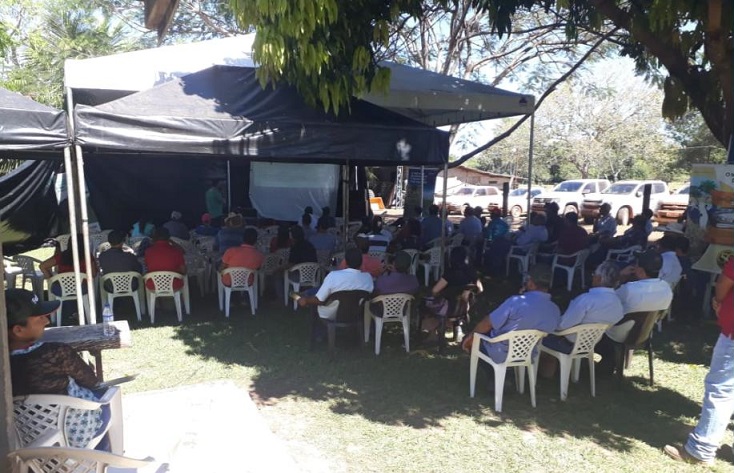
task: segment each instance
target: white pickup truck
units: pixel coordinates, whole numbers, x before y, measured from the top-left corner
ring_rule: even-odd
[[[672,194],[661,199],[658,204],[655,214],[655,220],[659,223],[668,223],[677,222],[680,217],[682,217],[686,210],[689,202],[690,185],[686,185]]]
[[[581,216],[587,221],[599,216],[599,207],[604,203],[608,203],[611,207],[610,214],[616,217],[619,224],[628,225],[631,219],[642,212],[642,208],[644,188],[645,184],[651,184],[650,209],[656,209],[660,199],[670,196],[667,185],[664,181],[648,180],[627,180],[616,182],[602,192],[586,195],[581,208]]]
[[[579,179],[564,181],[560,183],[550,192],[542,192],[533,199],[532,204],[532,210],[536,212],[543,212],[546,203],[555,202],[559,207],[560,213],[565,214],[571,212],[579,213],[584,196],[589,194],[604,191],[611,183],[605,179]]]

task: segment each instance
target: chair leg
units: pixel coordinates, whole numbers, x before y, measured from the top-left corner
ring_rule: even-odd
[[[567,289],[570,293],[571,291],[573,286],[574,270],[573,268],[567,271]]]
[[[181,291],[183,298],[183,303],[185,310],[186,315],[190,315],[191,313],[190,302],[190,292],[189,288],[188,281],[185,277],[184,279],[184,285]]]
[[[289,305],[288,302],[289,291],[290,287],[288,275],[288,271],[284,271],[283,275],[284,293],[284,304],[286,307]]]
[[[624,371],[626,352],[626,346],[619,344],[615,346],[615,362],[616,366],[617,376],[620,380],[623,379],[624,375],[623,373]]]
[[[409,316],[406,316],[402,318],[403,331],[404,337],[404,341],[406,353],[410,352],[409,344],[410,334],[410,320]]]
[[[135,306],[137,318],[139,323],[141,320],[141,311],[140,302],[138,297],[137,294],[133,294],[132,298]],[[113,298],[108,296],[108,299],[110,302],[111,307],[112,305]]]
[[[256,315],[257,303],[256,287],[252,286],[247,291],[249,296],[251,309],[251,313],[254,317]]]
[[[230,318],[231,288],[225,287],[223,288],[224,296],[224,309],[226,318]]]
[[[558,358],[560,366],[560,400],[564,402],[567,398],[568,390],[571,372],[571,367],[572,361],[570,357],[562,356]]]
[[[151,292],[148,292],[148,310],[150,317],[150,321],[151,325],[153,325],[155,320],[155,303],[156,297],[155,293]]]
[[[493,365],[494,371],[495,395],[495,411],[501,414],[502,408],[503,394],[506,375],[506,365],[503,364],[499,365]]]
[[[141,312],[142,315],[146,315],[147,310],[146,293],[144,286],[142,284],[142,280],[141,282],[137,292],[137,297],[139,301]]]
[[[300,292],[300,283],[291,283],[291,284],[293,287],[294,292]],[[292,301],[293,309],[293,310],[297,310],[298,307],[297,302],[295,299]]]
[[[577,384],[580,378],[581,363],[582,359],[576,358],[572,360],[572,381]],[[593,364],[593,353],[591,357]]]
[[[365,344],[369,342],[370,328],[371,320],[372,316],[370,315],[369,308],[365,307],[363,318],[363,328],[364,342]]]
[[[328,348],[330,356],[332,357],[335,350],[335,338],[336,328],[333,323],[327,323]]]
[[[588,357],[589,365],[590,387],[592,397],[595,397],[595,365],[593,357],[593,353]],[[579,366],[581,364],[580,360],[579,362]]]
[[[218,276],[217,281],[217,288],[218,304],[220,312],[224,310],[223,299],[224,286],[223,285],[220,278]]]
[[[84,318],[87,324],[92,324],[90,304],[88,295],[83,295],[82,299],[84,311],[85,311],[84,316]],[[80,326],[81,324],[81,316],[80,318]]]
[[[175,303],[178,320],[179,323],[183,322],[182,321],[182,316],[181,297],[180,292],[179,292],[174,295],[174,301]]]
[[[649,384],[652,386],[654,385],[654,380],[653,357],[653,353],[652,342],[650,338],[647,343],[648,357],[649,370],[650,378]]]
[[[383,324],[383,319],[380,317],[376,317],[375,320],[375,355],[379,355],[381,346],[381,339]]]
[[[514,368],[515,374],[515,379],[516,389],[518,393],[523,394],[525,387],[525,371],[526,371],[524,366],[518,366]]]
[[[532,407],[535,408],[536,406],[536,392],[537,370],[533,368],[535,367],[531,367],[528,372],[528,380]],[[538,362],[536,358],[534,366],[537,366]]]
[[[470,358],[470,375],[469,394],[471,398],[474,398],[475,394],[476,377],[478,365],[479,358],[478,357],[478,347],[472,346],[472,352]]]

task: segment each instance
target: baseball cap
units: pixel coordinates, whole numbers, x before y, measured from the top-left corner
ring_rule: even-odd
[[[501,216],[502,211],[501,210],[501,209],[497,207],[494,207],[490,209],[490,215],[492,216],[494,215]]]
[[[171,219],[174,220],[178,220],[182,218],[182,216],[181,212],[173,210],[171,214]]]
[[[211,215],[208,213],[204,213],[201,217],[201,222],[206,224],[211,222]]]
[[[7,317],[8,326],[24,323],[30,317],[47,315],[52,313],[58,309],[60,305],[60,301],[39,301],[38,297],[33,292],[23,289],[7,289],[5,293]]]
[[[662,256],[653,248],[642,251],[635,252],[637,266],[642,268],[649,274],[659,272],[662,266]]]

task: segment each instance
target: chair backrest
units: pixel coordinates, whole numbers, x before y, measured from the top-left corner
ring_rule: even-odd
[[[516,330],[504,335],[508,335],[508,351],[506,361],[507,366],[517,366],[529,364],[532,361],[533,351],[537,344],[547,333],[536,330]]]
[[[330,295],[322,306],[318,306],[319,314],[323,318],[327,318],[338,324],[350,324],[357,323],[363,316],[363,305],[370,297],[370,292],[359,290],[337,291]],[[331,317],[324,317],[324,313],[331,310],[335,311],[335,315]]]
[[[289,260],[290,252],[290,248],[281,248],[276,251],[275,254],[278,254],[283,262],[285,263]]]
[[[373,249],[368,251],[368,255],[372,257],[376,258],[384,262],[387,255],[385,249],[381,249],[377,250]]]
[[[576,339],[570,355],[572,356],[579,355],[579,356],[593,353],[595,347],[609,326],[609,324],[597,323],[599,324],[581,324],[564,331],[563,333],[567,335],[574,334],[576,335]]]
[[[61,292],[59,299],[63,299],[77,296],[75,273],[71,272],[65,272],[52,276],[48,281],[49,288],[55,283],[59,284]],[[87,275],[82,272],[81,277],[82,285],[86,284]]]
[[[607,255],[607,260],[613,260],[621,262],[627,262],[631,260],[634,252],[639,251],[643,248],[639,245],[634,245],[628,248],[618,249],[612,249],[608,250]]]
[[[291,267],[289,271],[292,272],[298,271],[299,277],[299,283],[303,285],[314,285],[318,283],[318,278],[320,266],[318,263],[307,262],[298,264]]]
[[[63,235],[58,235],[55,239],[58,243],[61,251],[63,251],[67,249],[71,236],[70,234],[61,234]]]
[[[198,236],[196,240],[196,244],[201,252],[206,254],[215,253],[214,248],[216,244],[216,237],[212,236]]]
[[[130,271],[132,272],[115,272],[102,275],[101,279],[102,283],[109,281],[111,282],[113,288],[112,293],[116,294],[127,293],[133,293],[133,281],[140,277],[141,273]]]
[[[105,473],[109,467],[131,469],[143,468],[152,462],[154,458],[136,459],[122,456],[102,451],[87,449],[67,447],[37,447],[14,450],[9,453],[10,460],[18,469],[18,473]]]
[[[411,302],[414,300],[414,296],[404,293],[396,293],[394,294],[390,294],[378,296],[372,299],[370,303],[382,303],[383,307],[382,316],[383,320],[398,320],[410,313]]]
[[[175,272],[167,271],[156,271],[154,272],[150,272],[144,275],[144,281],[152,280],[155,288],[154,292],[160,295],[173,295],[175,292],[173,288],[173,282],[177,279],[184,279],[183,275]]]
[[[170,240],[180,246],[184,251],[188,255],[193,255],[200,256],[201,254],[199,250],[193,242],[188,240],[184,240],[176,237],[170,237]]]
[[[441,257],[441,246],[434,246],[422,253],[428,257],[428,263],[433,266],[437,266],[440,265]]]
[[[616,324],[619,325],[630,320],[634,321],[634,325],[629,331],[624,343],[629,349],[643,345],[650,337],[657,321],[666,311],[647,311],[645,312],[638,312],[625,314],[624,318]]]
[[[283,261],[281,256],[277,253],[271,253],[266,255],[261,266],[259,270],[260,272],[265,274],[270,275],[274,273],[276,269],[283,265],[284,261]]]
[[[35,268],[34,264],[40,262],[33,257],[21,255],[15,255],[14,259],[18,266],[22,268],[24,274],[31,274],[31,275],[35,274]]]
[[[245,289],[252,286],[255,280],[254,275],[258,272],[250,268],[238,267],[230,267],[222,270],[222,275],[229,274],[231,279],[231,289]]]

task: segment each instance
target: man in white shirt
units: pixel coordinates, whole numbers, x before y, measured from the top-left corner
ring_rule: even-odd
[[[616,292],[622,304],[624,315],[637,312],[660,311],[669,308],[673,295],[670,285],[658,277],[663,263],[661,255],[653,249],[649,249],[643,252],[637,253],[636,261],[632,269],[635,280],[622,285]],[[603,356],[599,366],[601,374],[611,374],[614,370],[614,342],[623,343],[634,325],[634,321],[628,320],[610,328],[596,347],[595,352]]]
[[[602,323],[612,325],[621,320],[624,314],[622,304],[615,291],[619,281],[619,268],[613,261],[606,261],[597,267],[592,276],[592,288],[586,293],[580,295],[572,300],[556,328],[556,333],[581,324],[589,324]],[[543,345],[554,350],[567,354],[572,351],[575,340],[575,335],[561,336],[550,334],[542,340]],[[556,358],[549,356],[542,356],[540,362],[540,374],[544,377],[551,377],[555,372],[557,363]]]
[[[671,288],[675,288],[682,276],[682,269],[679,258],[676,253],[677,242],[677,238],[670,235],[665,235],[657,242],[657,246],[662,258],[662,266],[659,273],[659,278],[667,282]]]
[[[342,270],[333,271],[328,274],[319,288],[315,295],[308,295],[300,298],[298,301],[299,306],[303,307],[307,305],[320,305],[324,303],[332,293],[343,291],[358,290],[363,290],[371,293],[373,290],[373,280],[371,274],[360,271],[362,260],[362,252],[357,248],[349,248],[345,254],[346,268]]]

